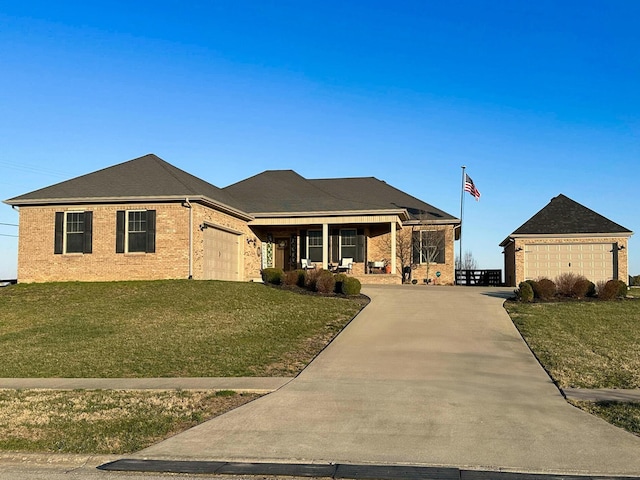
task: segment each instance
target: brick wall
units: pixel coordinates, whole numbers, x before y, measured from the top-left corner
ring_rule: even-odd
[[[18,256],[18,278],[20,282],[78,281],[100,281],[188,278],[188,239],[189,211],[178,203],[139,204],[72,206],[21,207]],[[156,210],[156,253],[115,253],[116,239],[116,210]],[[93,211],[92,254],[54,254],[55,213],[66,211]]]
[[[424,279],[430,279],[432,283],[444,285],[453,285],[455,281],[455,266],[454,229],[452,225],[443,225],[429,228],[445,231],[445,259],[444,263],[437,263],[414,265],[415,267],[412,271],[412,279],[417,279],[419,283],[423,283]],[[380,232],[372,231],[372,235],[368,240],[368,260],[373,261],[385,259],[389,261],[391,253],[391,232]],[[415,228],[411,226],[405,226],[400,230],[396,230],[397,274],[401,275],[402,261],[404,256],[405,263],[412,263],[412,232]],[[437,271],[441,273],[440,277],[436,277]]]

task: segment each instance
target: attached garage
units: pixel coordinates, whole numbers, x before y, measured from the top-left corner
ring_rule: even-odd
[[[240,275],[240,267],[241,263],[240,252],[240,233],[222,229],[208,225],[204,231],[203,278],[207,280],[224,280],[237,281],[241,280]]]
[[[628,241],[633,232],[565,196],[560,194],[547,205],[505,239],[499,246],[504,247],[505,275],[505,283],[510,286],[516,286],[524,280],[545,277],[554,280],[562,273],[573,273],[582,275],[594,283],[611,279],[620,279],[626,282],[628,277],[628,262],[627,251]]]
[[[542,277],[553,279],[563,273],[573,273],[584,276],[594,282],[605,281],[614,278],[616,274],[614,267],[615,263],[614,259],[617,255],[617,245],[610,243],[589,243],[583,244],[575,243],[573,244],[530,244],[525,247],[524,254],[525,279],[534,279]]]

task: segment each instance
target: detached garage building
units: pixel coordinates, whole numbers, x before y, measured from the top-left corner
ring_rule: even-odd
[[[507,286],[517,286],[521,281],[543,277],[554,279],[560,274],[569,272],[582,275],[594,283],[615,279],[627,281],[628,273],[627,247],[629,238],[633,232],[565,196],[560,194],[547,205],[505,239],[499,246],[504,247],[505,281]]]

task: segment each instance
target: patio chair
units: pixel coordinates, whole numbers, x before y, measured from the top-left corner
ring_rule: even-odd
[[[315,269],[316,267],[315,263],[314,263],[309,259],[301,259],[301,265],[302,269],[307,270],[311,269]]]
[[[352,269],[353,263],[353,258],[351,258],[345,257],[347,258],[342,258],[340,263],[337,267],[337,271],[340,272],[344,271],[350,273]]]

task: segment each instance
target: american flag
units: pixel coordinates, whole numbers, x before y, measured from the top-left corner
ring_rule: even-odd
[[[474,183],[471,178],[465,172],[465,176],[464,189],[465,191],[470,193],[476,200],[477,201],[479,201],[481,195],[477,188],[475,187]]]

